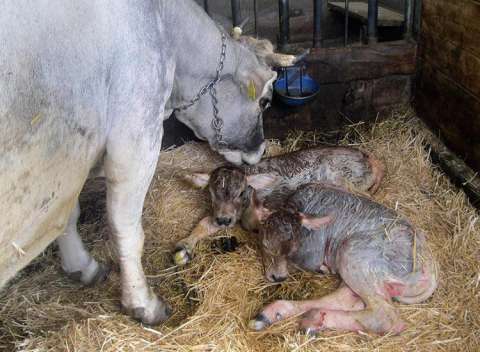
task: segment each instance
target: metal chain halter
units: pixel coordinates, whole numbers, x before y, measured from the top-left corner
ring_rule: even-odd
[[[215,78],[210,81],[202,87],[197,95],[186,104],[182,106],[175,108],[174,111],[182,111],[186,110],[192,106],[200,100],[207,92],[210,94],[212,103],[213,111],[213,118],[211,124],[211,126],[215,133],[216,146],[220,149],[227,146],[227,144],[223,139],[221,132],[224,123],[222,119],[219,115],[218,102],[216,95],[216,84],[220,81],[221,77],[221,72],[223,71],[225,58],[226,58],[226,42],[227,38],[224,31],[220,30],[222,38],[221,54],[218,65],[216,70],[216,74]]]

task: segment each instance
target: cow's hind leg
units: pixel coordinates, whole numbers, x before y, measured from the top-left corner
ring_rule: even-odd
[[[86,285],[93,285],[106,279],[109,272],[109,267],[101,263],[98,263],[87,251],[77,231],[77,223],[80,212],[78,200],[69,219],[69,221],[64,234],[57,238],[58,247],[59,245],[62,269],[66,272],[69,277]]]
[[[121,303],[124,311],[137,320],[149,325],[155,325],[167,319],[170,314],[170,308],[162,300],[158,298],[146,282],[141,260],[144,242],[144,232],[142,226],[142,211],[145,197],[149,186],[154,174],[160,150],[162,131],[161,124],[145,126],[143,131],[138,131],[136,136],[131,130],[140,124],[136,121],[132,121],[131,129],[125,126],[114,133],[107,144],[107,151],[104,163],[107,182],[107,209],[117,250],[120,267],[122,284],[122,296]]]

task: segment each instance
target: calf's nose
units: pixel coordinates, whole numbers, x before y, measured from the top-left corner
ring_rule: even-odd
[[[277,282],[277,283],[285,281],[287,277],[286,276],[278,275],[277,275],[273,273],[271,274],[267,274],[267,279],[271,282]]]
[[[223,217],[218,217],[217,216],[216,221],[219,226],[229,226],[231,224],[232,220],[231,218]]]

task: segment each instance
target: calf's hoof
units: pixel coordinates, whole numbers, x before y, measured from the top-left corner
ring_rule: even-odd
[[[249,321],[248,327],[252,330],[258,331],[262,330],[266,328],[272,324],[270,320],[264,315],[262,314],[258,314],[255,318]]]
[[[143,324],[152,326],[157,325],[165,321],[171,316],[172,312],[172,308],[168,304],[164,302],[156,297],[148,306],[144,307],[139,307],[129,308],[122,305],[122,312],[130,316]]]
[[[234,252],[238,246],[239,244],[237,238],[234,236],[228,237],[222,237],[212,243],[212,247],[215,251],[219,253],[223,253]]]
[[[175,264],[179,266],[183,266],[190,262],[192,259],[192,251],[188,249],[185,245],[179,244],[178,244],[175,250],[174,259]]]
[[[299,325],[301,331],[303,331],[306,335],[311,336],[315,336],[325,329],[324,325],[326,314],[325,312],[318,309],[313,309],[303,314],[302,318]]]
[[[66,272],[66,273],[69,278],[75,281],[80,282],[87,287],[91,287],[103,282],[106,281],[111,270],[111,266],[106,264],[95,262],[97,261],[93,261],[84,271]]]

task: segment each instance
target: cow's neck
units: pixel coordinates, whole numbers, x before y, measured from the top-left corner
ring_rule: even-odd
[[[186,103],[198,93],[201,87],[214,78],[220,58],[222,43],[221,31],[206,13],[196,4],[192,1],[165,1],[166,19],[170,33],[171,43],[175,52],[176,61],[175,76],[175,84],[170,105],[176,106]],[[238,58],[241,51],[246,49],[227,36],[226,56],[222,75],[236,75],[238,64]]]

